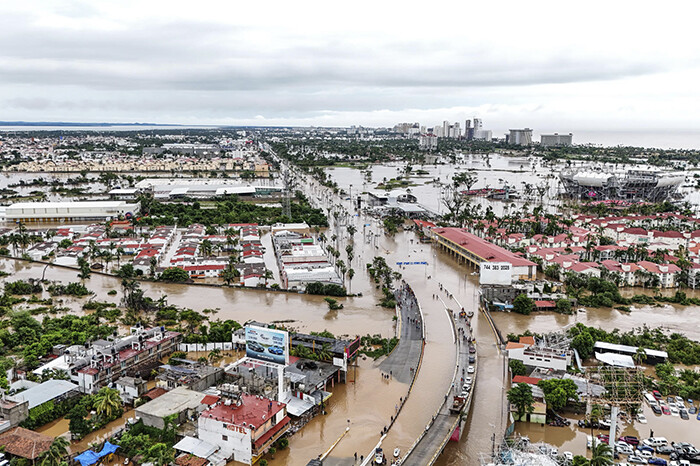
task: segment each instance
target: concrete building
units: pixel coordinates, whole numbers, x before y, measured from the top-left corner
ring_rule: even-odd
[[[571,362],[571,352],[549,348],[538,347],[522,343],[509,342],[506,347],[508,354],[509,360],[519,360],[525,365],[531,367],[541,367],[561,371],[566,371]]]
[[[563,146],[572,146],[573,133],[563,134],[555,133],[553,134],[542,134],[540,143],[542,147]]]
[[[17,401],[7,398],[0,399],[0,432],[4,432],[13,427],[15,427],[27,418],[28,414],[28,401],[25,400],[21,401]]]
[[[175,351],[182,338],[181,333],[168,331],[161,327],[146,329],[140,326],[131,327],[131,335],[124,337],[114,337],[110,340],[96,340],[90,345],[74,345],[62,350],[60,355],[33,371],[38,377],[48,370],[62,370],[68,373],[72,381],[78,384],[82,393],[95,393],[102,387],[114,382],[124,376],[136,377],[148,375],[152,369],[160,365],[159,360]]]
[[[223,368],[211,366],[193,361],[178,359],[179,365],[174,365],[170,364],[159,367],[159,373],[156,377],[156,387],[161,387],[170,390],[177,387],[185,387],[195,391],[203,391],[212,386],[222,381],[225,375]]]
[[[11,222],[18,221],[26,222],[51,221],[98,220],[102,221],[137,214],[140,206],[137,202],[132,204],[122,201],[67,201],[63,202],[25,202],[12,204],[6,208],[6,219]]]
[[[131,377],[122,377],[115,382],[115,387],[120,393],[122,400],[127,404],[133,404],[136,399],[140,397],[148,391],[147,383],[144,379]]]
[[[426,134],[421,134],[419,137],[419,149],[426,151],[432,151],[437,150],[438,144],[438,140],[437,136],[431,133]]]
[[[492,135],[492,131],[490,130],[476,130],[474,131],[473,132],[473,140],[476,140],[491,141],[493,137]]]
[[[222,399],[217,396],[208,396],[212,399],[207,401],[209,408],[202,413],[198,420],[198,438],[203,441],[219,447],[222,455],[232,460],[246,464],[252,464],[272,446],[274,442],[284,434],[290,427],[290,419],[287,415],[286,404],[259,396],[241,394],[228,396]]]
[[[205,396],[203,393],[190,390],[184,387],[178,387],[136,408],[135,413],[147,426],[155,427],[163,430],[165,425],[164,420],[167,416],[177,415],[176,424],[180,424],[189,418],[195,418],[197,413],[201,412],[207,407],[201,403]]]
[[[523,129],[510,129],[508,137],[508,143],[512,145],[516,145],[527,146],[532,144],[532,134],[533,130],[529,128],[525,128]]]

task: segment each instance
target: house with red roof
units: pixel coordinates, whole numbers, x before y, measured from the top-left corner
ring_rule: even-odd
[[[216,401],[200,414],[198,421],[198,438],[203,441],[219,448],[218,454],[230,460],[250,465],[256,462],[290,427],[290,418],[287,414],[286,404],[260,396],[241,394],[233,398],[227,398]]]
[[[659,281],[659,287],[664,288],[672,288],[677,286],[676,281],[676,276],[681,270],[677,265],[668,263],[664,264],[659,264],[648,261],[639,261],[637,264],[640,268],[654,276],[658,277]]]

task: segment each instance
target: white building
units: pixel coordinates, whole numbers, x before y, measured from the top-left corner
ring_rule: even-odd
[[[563,134],[556,133],[552,134],[541,134],[541,145],[545,147],[556,146],[572,146],[573,133]]]
[[[429,151],[436,150],[438,145],[438,137],[431,133],[427,134],[421,134],[419,138],[419,149]]]
[[[519,145],[526,146],[532,144],[532,134],[533,130],[529,128],[525,128],[523,129],[510,129],[509,134],[508,143],[512,145]]]
[[[208,396],[203,400],[210,408],[202,412],[198,420],[198,438],[207,443],[219,447],[219,453],[226,458],[245,464],[252,464],[256,459],[267,451],[272,444],[288,430],[290,422],[286,409],[286,404],[258,396],[243,394],[234,399],[221,399],[217,396]]]
[[[521,361],[524,365],[532,367],[541,367],[561,371],[566,371],[571,362],[571,352],[562,350],[532,346],[522,343],[517,343],[509,342],[506,347],[509,359],[513,359]]]
[[[121,216],[138,213],[140,207],[138,203],[131,204],[123,201],[83,201],[77,202],[68,201],[64,202],[25,202],[12,204],[6,208],[6,221],[21,221],[25,222],[40,221],[85,220],[100,220],[115,219]]]

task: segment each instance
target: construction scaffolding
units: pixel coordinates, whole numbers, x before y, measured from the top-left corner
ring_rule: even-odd
[[[527,437],[516,437],[503,442],[491,456],[483,454],[480,459],[481,466],[559,466],[561,459],[558,455],[557,448],[542,442],[532,444]]]
[[[637,367],[631,368],[617,367],[605,365],[601,365],[592,370],[595,371],[592,377],[596,383],[604,387],[607,391],[597,400],[601,403],[607,403],[611,405],[629,409],[638,407],[642,403],[644,388],[644,376],[642,370]]]

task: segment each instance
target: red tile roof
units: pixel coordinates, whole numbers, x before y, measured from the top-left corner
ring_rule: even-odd
[[[532,385],[537,385],[537,383],[542,379],[536,379],[538,378],[523,376],[517,375],[513,377],[512,383],[524,383]]]
[[[211,395],[207,395],[202,399],[201,404],[207,405],[209,406],[214,404],[220,400],[220,396]]]
[[[35,459],[47,451],[53,442],[54,438],[20,427],[18,427],[0,435],[0,445],[4,446],[4,451],[12,455],[28,459]]]
[[[238,407],[234,404],[227,406],[224,404],[220,404],[202,412],[201,416],[210,417],[220,421],[237,425],[242,425],[244,421],[247,427],[253,426],[256,428],[275,416],[280,411],[286,408],[286,404],[268,399],[246,394],[241,395],[242,402]]]
[[[440,228],[433,231],[438,235],[463,248],[485,261],[492,262],[509,262],[515,266],[535,266],[535,263],[518,256],[507,250],[470,233],[463,229],[457,228]]]
[[[166,393],[168,391],[160,387],[158,387],[152,389],[143,395],[144,398],[149,398],[147,399],[153,400],[161,396]]]

